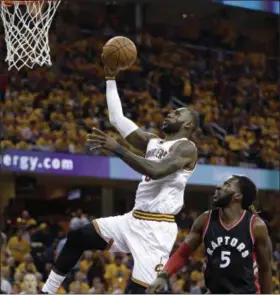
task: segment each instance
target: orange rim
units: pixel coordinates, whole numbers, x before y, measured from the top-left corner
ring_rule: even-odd
[[[27,5],[35,3],[46,2],[55,2],[60,0],[27,0],[23,1],[13,0],[0,0],[0,6],[9,7],[13,6],[14,5]]]
[[[15,4],[24,5],[25,3],[25,1],[17,1],[17,2],[9,0],[4,0],[6,1],[1,1],[1,6],[10,7],[14,5]]]

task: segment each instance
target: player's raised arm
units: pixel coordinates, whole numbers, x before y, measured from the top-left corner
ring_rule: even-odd
[[[168,278],[177,273],[185,264],[187,260],[190,256],[199,246],[202,242],[203,232],[206,222],[207,222],[208,212],[205,212],[196,219],[192,227],[190,232],[187,236],[184,241],[177,250],[170,258],[164,268],[162,272],[160,272],[157,278],[148,288],[146,292],[150,294],[159,292],[163,289],[167,282]]]
[[[259,281],[262,294],[272,294],[272,269],[271,265],[272,261],[272,247],[267,228],[265,224],[261,219],[257,217],[254,223],[253,232],[255,241],[255,245],[256,255],[259,271]]]
[[[106,96],[109,113],[109,118],[110,122],[128,142],[136,148],[144,152],[145,152],[148,143],[150,139],[156,137],[156,135],[146,132],[141,129],[132,121],[124,116],[120,98],[118,92],[117,86],[115,78],[117,71],[112,70],[105,66],[106,82]]]
[[[197,158],[197,149],[195,145],[190,141],[183,140],[178,142],[172,146],[170,153],[164,158],[159,162],[155,162],[136,155],[117,143],[115,140],[101,131],[93,128],[94,133],[88,135],[88,143],[93,149],[101,147],[114,153],[132,168],[136,171],[153,179],[159,179],[169,175],[187,167],[193,169]]]

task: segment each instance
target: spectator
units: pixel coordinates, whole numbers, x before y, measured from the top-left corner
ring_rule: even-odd
[[[35,275],[30,273],[27,273],[24,277],[23,284],[23,288],[21,293],[19,294],[37,294],[38,292],[38,283]]]
[[[54,237],[51,232],[49,226],[45,223],[41,223],[38,227],[36,232],[34,233],[32,237],[32,241],[35,242],[39,241],[43,243],[45,247],[49,247],[52,246],[54,239]]]
[[[19,294],[21,292],[21,288],[19,284],[15,283],[12,285],[12,287],[11,292],[8,294]]]
[[[22,216],[21,218],[23,223],[29,225],[36,225],[37,223],[35,219],[31,218],[29,212],[27,210],[23,210],[22,212]]]
[[[24,257],[23,262],[18,266],[17,271],[19,271],[25,273],[29,271],[32,271],[30,272],[35,273],[37,270],[35,264],[33,262],[33,258],[30,253],[28,253],[24,255]]]
[[[74,230],[87,224],[89,221],[88,219],[82,211],[80,208],[74,215],[70,222],[70,229],[73,230]]]
[[[123,290],[120,288],[118,284],[114,284],[112,287],[112,292],[110,293],[115,294],[123,294]]]
[[[16,271],[14,275],[14,283],[20,286],[21,287],[23,283],[24,273],[22,272]]]
[[[86,251],[83,256],[84,256],[84,260],[83,258],[80,262],[80,271],[85,274],[87,273],[93,262],[93,255],[92,251]]]
[[[2,277],[1,275],[1,289],[0,287],[1,294],[10,294],[12,290],[12,287],[9,281],[3,278]]]
[[[35,274],[37,283],[39,290],[41,290],[44,284],[43,281],[43,275],[41,273],[37,272]]]
[[[130,272],[127,268],[122,262],[123,258],[122,255],[116,255],[115,258],[114,262],[105,267],[105,271],[104,278],[105,278],[108,285],[111,286],[115,284],[118,284],[119,288],[120,288],[124,291],[126,284],[128,278],[130,274]]]
[[[100,288],[100,285],[104,286],[103,285],[101,279],[99,277],[95,277],[93,280],[92,285],[93,286],[89,289],[88,294],[98,294],[97,290]]]
[[[103,294],[105,293],[105,289],[103,284],[101,283],[97,283],[96,285],[93,293],[88,292],[88,294]]]
[[[30,252],[30,245],[27,239],[26,239],[22,237],[23,233],[22,230],[18,230],[16,234],[9,239],[7,247],[11,252],[12,257],[14,258],[16,262],[20,263],[24,261],[24,256]]]
[[[89,290],[90,289],[86,279],[85,273],[84,275],[82,272],[78,271],[75,275],[75,279],[69,286],[69,292],[74,294],[87,293]]]

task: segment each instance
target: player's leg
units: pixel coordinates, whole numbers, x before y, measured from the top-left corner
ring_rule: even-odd
[[[104,250],[114,242],[114,246],[117,251],[124,252],[126,249],[121,240],[121,233],[119,230],[119,225],[122,221],[122,216],[104,218],[95,220],[91,223],[77,230],[70,231],[67,237],[67,240],[62,250],[55,263],[54,267],[49,276],[42,290],[44,293],[55,294],[58,289],[64,280],[67,274],[77,263],[84,251],[89,250]]]
[[[177,236],[177,227],[176,223],[160,222],[150,221],[135,219],[132,217],[129,223],[129,229],[126,233],[126,243],[130,250],[134,260],[134,264],[131,281],[133,281],[128,283],[126,290],[127,294],[135,294],[143,293],[142,291],[146,289],[153,281],[157,275],[169,258],[170,253],[172,249]]]
[[[57,290],[65,278],[67,274],[76,264],[80,258],[84,251],[93,249],[100,250],[105,250],[108,244],[97,232],[93,224],[91,223],[86,225],[79,229],[70,231],[67,237],[67,240],[63,248],[54,265],[53,269],[50,274],[48,279],[43,287],[42,291],[51,294],[55,294]]]
[[[145,294],[145,293],[147,286],[144,286],[135,282],[130,279],[127,284],[124,294]]]

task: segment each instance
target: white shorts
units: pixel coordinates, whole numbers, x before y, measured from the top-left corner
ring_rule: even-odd
[[[134,266],[132,274],[132,280],[140,285],[146,287],[151,284],[156,277],[158,273],[167,261],[176,239],[178,231],[176,222],[157,221],[138,219],[133,216],[133,212],[130,212],[124,215],[114,217],[102,218],[94,220],[94,224],[97,231],[108,243],[111,246],[109,251],[114,252],[118,252],[131,253],[134,260]],[[151,213],[143,213],[147,215]]]

